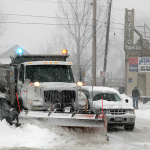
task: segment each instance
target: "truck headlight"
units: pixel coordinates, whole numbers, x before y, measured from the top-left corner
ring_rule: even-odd
[[[40,87],[40,82],[34,82],[34,86],[38,87],[39,85]]]
[[[77,81],[77,86],[81,87],[83,84],[80,80],[78,83]]]

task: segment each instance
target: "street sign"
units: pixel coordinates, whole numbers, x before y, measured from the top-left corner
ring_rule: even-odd
[[[106,78],[104,77],[106,77],[106,73],[102,71],[100,71],[100,77]]]

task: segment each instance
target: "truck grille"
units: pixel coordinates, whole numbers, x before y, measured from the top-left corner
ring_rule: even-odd
[[[125,109],[111,109],[110,112],[112,115],[122,115],[126,114],[127,110]]]
[[[75,91],[67,90],[61,90],[63,91],[55,90],[47,90],[49,91],[44,91],[44,98],[45,102],[50,101],[48,102],[56,103],[56,101],[63,103],[71,103],[73,98],[75,101],[76,96],[76,92]]]

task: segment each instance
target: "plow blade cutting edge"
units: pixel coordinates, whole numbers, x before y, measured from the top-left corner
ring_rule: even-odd
[[[69,126],[76,127],[99,127],[106,128],[107,131],[107,121],[106,117],[98,116],[97,120],[96,118],[95,120],[96,115],[94,114],[75,114],[75,115],[64,113],[45,112],[43,111],[31,111],[25,112],[27,111],[22,111],[19,115],[19,123],[22,124],[26,124],[28,123],[38,125],[49,125],[64,126],[71,127]]]

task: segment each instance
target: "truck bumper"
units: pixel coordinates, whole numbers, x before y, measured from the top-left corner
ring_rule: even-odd
[[[135,121],[135,114],[130,114],[120,115],[116,115],[106,114],[107,119],[107,123],[113,125],[120,125],[133,124]]]

